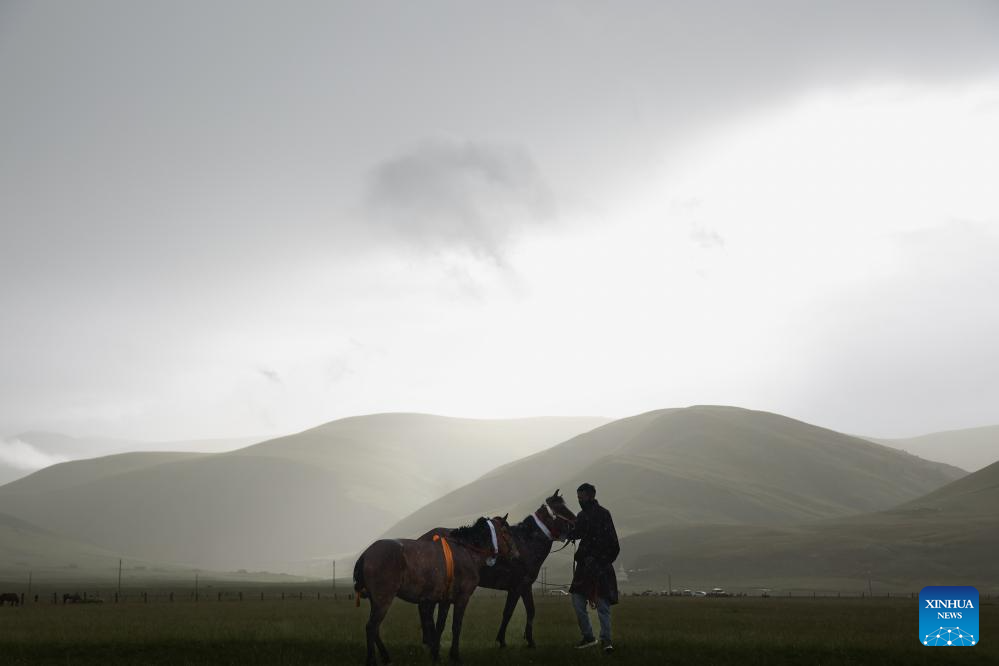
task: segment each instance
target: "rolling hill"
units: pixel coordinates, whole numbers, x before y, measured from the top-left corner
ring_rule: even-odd
[[[536,452],[607,421],[599,418],[550,418],[499,420],[456,419],[420,414],[380,414],[339,420],[296,434],[217,455],[145,454],[66,463],[0,488],[0,511],[70,538],[83,540],[129,557],[221,570],[250,569],[327,573],[331,556],[358,549],[408,512],[492,468],[495,464]]]
[[[885,511],[788,527],[714,525],[670,526],[632,535],[622,540],[622,562],[630,571],[631,584],[640,587],[664,587],[670,575],[674,586],[709,588],[717,584],[745,589],[756,587],[826,589],[858,594],[867,589],[869,575],[873,592],[917,591],[926,585],[974,585],[982,591],[999,591],[999,488],[999,462],[925,495]]]
[[[970,471],[980,470],[999,459],[999,426],[984,427],[940,432],[906,439],[867,439],[928,459],[944,461]]]
[[[926,460],[883,446],[774,414],[731,407],[699,406],[655,411],[615,421],[525,459],[508,464],[414,512],[385,532],[395,536],[414,536],[434,526],[464,523],[482,511],[523,516],[536,508],[544,496],[559,486],[570,495],[582,480],[596,484],[599,500],[613,512],[619,533],[625,535],[663,526],[718,524],[788,526],[807,521],[886,509],[920,496],[966,474],[963,470]]]
[[[96,546],[60,536],[9,515],[0,513],[0,581],[26,580],[29,571],[41,578],[65,578],[81,571],[92,572],[102,570],[108,573],[117,563],[117,556]]]

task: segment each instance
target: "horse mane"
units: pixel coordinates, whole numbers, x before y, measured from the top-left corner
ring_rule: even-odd
[[[491,546],[492,542],[491,538],[491,534],[486,523],[489,519],[481,517],[471,525],[459,527],[450,531],[450,537],[476,546],[483,545]]]

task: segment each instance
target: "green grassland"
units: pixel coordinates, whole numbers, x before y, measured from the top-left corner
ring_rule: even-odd
[[[999,663],[999,603],[983,600],[979,646],[954,650],[924,647],[917,642],[917,602],[909,599],[711,598],[624,597],[613,613],[616,654],[607,657],[595,649],[580,651],[569,647],[579,638],[573,614],[566,597],[539,598],[535,631],[538,648],[528,650],[520,639],[523,628],[523,610],[519,607],[508,633],[509,647],[501,651],[493,642],[502,607],[502,596],[480,589],[468,609],[462,643],[463,660],[469,665],[629,663],[634,664],[884,664]],[[195,602],[188,596],[171,603],[159,596],[146,604],[134,596],[121,603],[62,605],[28,603],[24,608],[0,607],[0,663],[9,664],[312,664],[361,664],[364,660],[363,626],[367,617],[367,601],[359,609],[342,595],[336,600],[303,592],[304,601],[290,594],[283,600],[270,589],[264,602],[248,594],[241,603],[230,591],[220,603],[215,592]],[[428,664],[429,656],[420,644],[415,606],[397,600],[390,611],[382,633],[395,664]]]

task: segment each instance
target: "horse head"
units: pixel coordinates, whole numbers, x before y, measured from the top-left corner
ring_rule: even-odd
[[[545,500],[545,504],[549,509],[552,515],[559,534],[561,534],[569,531],[576,520],[576,515],[567,505],[563,496],[559,494],[558,488],[554,494]]]
[[[501,517],[497,516],[491,519],[495,529],[497,538],[497,543],[498,557],[503,557],[507,559],[512,559],[521,557],[507,520],[509,513]]]

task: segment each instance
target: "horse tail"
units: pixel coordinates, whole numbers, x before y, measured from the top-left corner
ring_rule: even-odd
[[[363,570],[363,565],[364,555],[362,554],[356,562],[353,570],[354,588],[356,593],[355,598],[355,607],[360,607],[360,598],[367,598],[368,594],[365,585]]]

